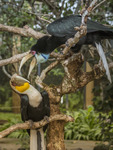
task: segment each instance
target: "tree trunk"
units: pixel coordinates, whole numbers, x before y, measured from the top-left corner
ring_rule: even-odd
[[[20,111],[20,98],[17,93],[13,92],[12,93],[12,97],[13,111],[15,113],[19,113]],[[12,54],[13,56],[17,54],[18,54],[18,49],[20,46],[21,45],[20,40],[20,36],[18,35],[13,35],[13,47],[12,51],[13,49]],[[18,73],[19,63],[14,63],[13,66],[14,64],[15,72]]]
[[[13,91],[12,92],[12,104],[13,106],[12,111],[15,113],[19,113],[20,111],[20,98],[18,94]]]
[[[86,92],[85,96],[86,95],[85,97],[86,103],[85,102],[86,106],[85,107],[86,109],[89,105],[93,105],[93,101],[92,101],[94,97],[93,89],[94,87],[94,81],[92,81],[88,83],[85,88],[86,88],[85,92]],[[86,72],[88,72],[92,71],[92,68],[90,66],[88,62],[86,62]]]
[[[49,126],[47,134],[47,150],[65,150],[64,137],[64,126],[65,122],[63,121],[53,121],[55,122],[51,122],[49,125]],[[60,100],[61,97],[57,96],[53,99],[50,98],[50,110],[51,114],[49,115],[55,115],[60,114],[60,108],[59,104]],[[59,103],[54,103],[57,101]]]

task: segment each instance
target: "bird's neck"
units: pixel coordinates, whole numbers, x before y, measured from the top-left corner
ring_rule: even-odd
[[[51,37],[50,36],[46,42],[46,46],[47,44],[46,49],[47,53],[50,53],[55,49],[61,45],[65,43],[63,40],[62,41],[60,37],[56,37],[52,36]]]
[[[45,36],[41,38],[37,41],[37,43],[31,48],[33,49],[37,50],[35,51],[37,52],[45,54],[49,54],[50,53],[55,49],[61,45],[65,43],[65,38],[63,37],[59,37],[49,36]]]
[[[28,95],[29,99],[29,104],[33,107],[38,107],[40,104],[42,100],[42,96],[41,96],[40,92],[38,92],[31,84],[30,87],[27,91],[26,89],[26,94]]]

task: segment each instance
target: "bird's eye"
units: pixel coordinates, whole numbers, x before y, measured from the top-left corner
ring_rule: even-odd
[[[34,55],[36,54],[36,51],[31,51],[31,54]]]

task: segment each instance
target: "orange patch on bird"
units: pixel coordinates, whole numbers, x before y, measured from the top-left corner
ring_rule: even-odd
[[[27,90],[30,86],[29,83],[26,82],[26,84],[25,82],[23,86],[15,86],[16,90],[20,91],[18,92],[23,92]]]

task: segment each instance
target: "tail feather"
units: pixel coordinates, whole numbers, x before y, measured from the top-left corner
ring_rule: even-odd
[[[33,150],[38,150],[37,147],[37,130],[33,129],[35,130],[31,129],[30,132],[30,149]]]
[[[95,43],[97,48],[97,50],[103,63],[104,67],[105,68],[107,77],[110,82],[111,84],[112,82],[111,77],[108,65],[104,52],[102,47],[100,43],[98,44],[99,43]]]
[[[33,129],[35,130],[31,129],[30,132],[30,149],[33,150],[46,150],[45,145],[44,137],[44,133],[43,128],[39,128],[41,129],[35,129],[37,130]]]
[[[46,150],[45,145],[44,137],[44,133],[43,128],[39,128],[41,129],[38,129],[37,134],[37,141],[38,149],[36,150]]]

